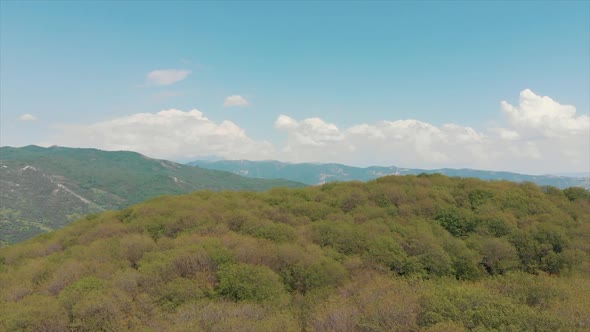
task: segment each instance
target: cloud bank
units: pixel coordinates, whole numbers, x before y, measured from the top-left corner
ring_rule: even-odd
[[[203,113],[197,110],[185,111],[173,109],[152,113],[141,113],[88,125],[75,125],[61,126],[57,129],[61,132],[50,144],[69,146],[92,147],[108,150],[127,150],[136,151],[151,157],[157,157],[167,159],[188,159],[206,155],[215,155],[228,158],[267,158],[272,156],[273,146],[267,142],[257,142],[248,137],[243,130],[231,121],[214,122],[205,117]]]
[[[504,126],[479,130],[453,123],[438,126],[412,119],[379,122],[371,124],[360,124],[342,129],[319,118],[297,120],[285,115],[279,116],[274,126],[287,134],[287,143],[282,149],[284,160],[303,161],[339,162],[360,165],[372,164],[432,168],[447,167],[504,170],[538,173],[544,173],[572,169],[588,172],[590,168],[590,118],[586,115],[576,115],[576,107],[560,104],[547,96],[539,96],[528,89],[521,92],[518,105],[512,105],[504,100],[499,104],[506,121]]]
[[[296,162],[336,162],[360,166],[377,165],[395,165],[405,167],[436,168],[443,167],[506,170],[533,173],[573,171],[587,172],[590,167],[590,118],[586,115],[577,115],[574,106],[561,104],[546,96],[540,96],[527,89],[521,92],[518,106],[502,101],[499,106],[504,119],[502,126],[480,130],[454,123],[437,126],[416,119],[385,120],[374,123],[360,123],[344,129],[319,117],[299,119],[286,115],[279,115],[274,124],[275,129],[285,135],[285,142],[281,145],[252,139],[241,128],[231,121],[213,122],[196,109],[186,112],[174,109],[153,113],[141,113],[89,125],[62,126],[59,133],[50,144],[96,147],[109,150],[133,150],[155,157],[180,160],[215,155],[229,159],[274,159]]]

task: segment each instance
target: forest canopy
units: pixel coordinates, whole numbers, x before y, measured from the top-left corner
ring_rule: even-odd
[[[15,331],[97,331],[101,330],[248,331],[430,331],[493,330],[584,331],[590,329],[590,192],[580,188],[540,187],[531,183],[492,182],[424,174],[417,176],[387,176],[367,183],[347,182],[297,189],[276,188],[263,193],[198,191],[188,195],[160,197],[122,210],[90,215],[66,227],[19,244],[0,249],[0,330]]]

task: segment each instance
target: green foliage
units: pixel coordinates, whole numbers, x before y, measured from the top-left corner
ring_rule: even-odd
[[[513,220],[512,215],[499,215],[495,213],[490,213],[490,214],[478,217],[477,220],[477,229],[484,235],[492,235],[496,237],[502,237],[510,234],[515,230],[513,224],[509,221]]]
[[[444,287],[438,287],[434,289],[434,295],[423,298],[422,310],[418,319],[420,326],[431,326],[448,321],[460,322],[465,327],[470,330],[557,330],[564,327],[557,322],[552,321],[550,317],[544,317],[528,306],[515,303],[508,298],[494,296],[491,292],[481,287],[467,285],[462,287],[451,284]]]
[[[59,295],[59,299],[61,303],[68,311],[72,316],[73,309],[75,305],[88,295],[92,293],[99,293],[107,288],[107,284],[105,281],[92,276],[90,277],[86,277],[79,280],[64,289]]]
[[[252,236],[269,240],[276,242],[285,242],[293,240],[295,237],[295,233],[294,228],[288,225],[275,223],[268,221],[254,221],[245,224],[241,226],[240,230],[244,233]]]
[[[217,267],[221,266],[225,264],[232,263],[235,261],[235,256],[234,252],[225,246],[221,242],[214,239],[207,239],[202,242],[204,248],[213,263]]]
[[[489,274],[504,274],[505,272],[518,267],[518,257],[516,249],[505,239],[497,238],[488,238],[486,239],[480,239],[475,245],[479,246],[479,248],[482,258],[482,264]]]
[[[332,288],[341,284],[347,279],[348,275],[347,270],[338,262],[330,258],[324,257],[313,259],[306,258],[306,261],[301,261],[289,265],[282,268],[280,272],[284,282],[289,290],[304,293],[326,288]]]
[[[124,223],[128,223],[132,221],[134,217],[134,212],[132,208],[128,208],[119,212],[118,216],[117,214],[117,219],[122,222]]]
[[[480,189],[476,189],[468,193],[468,196],[471,207],[473,210],[477,210],[480,206],[486,203],[491,201],[493,199],[494,195],[492,192],[485,190]]]
[[[122,237],[120,241],[121,249],[121,253],[129,262],[133,268],[137,268],[140,261],[144,254],[145,253],[155,249],[155,244],[152,239],[144,235],[133,234],[128,236]]]
[[[403,272],[404,265],[407,259],[407,255],[399,244],[395,240],[388,236],[381,235],[369,242],[365,255],[366,258],[378,264],[384,265],[391,270],[399,273]]]
[[[72,311],[73,320],[71,326],[80,331],[111,331],[119,329],[123,324],[123,307],[127,304],[120,297],[113,294],[99,292],[90,292],[76,303]]]
[[[214,331],[218,332],[229,331],[280,331],[295,332],[301,330],[293,316],[292,313],[276,309],[271,307],[249,302],[213,301],[201,301],[196,302],[187,303],[179,307],[176,314],[171,319],[173,326],[172,330],[179,331]]]
[[[305,331],[323,330],[378,331],[585,331],[590,330],[590,201],[582,198],[569,199],[563,190],[532,185],[448,178],[440,175],[425,174],[418,177],[384,177],[369,183],[331,183],[321,186],[293,190],[282,188],[263,193],[199,191],[188,195],[161,197],[118,211],[106,212],[79,220],[66,227],[28,241],[0,249],[0,331],[66,331],[159,330],[188,331],[268,330]]]
[[[216,292],[222,296],[231,300],[238,301],[252,301],[257,302],[280,301],[285,293],[283,284],[282,284],[278,275],[268,268],[263,266],[256,266],[238,263],[239,264],[230,264],[222,266],[218,272],[219,282]]]
[[[464,236],[471,232],[475,231],[476,225],[475,220],[471,212],[460,208],[454,207],[445,208],[439,211],[435,217],[435,218],[440,224],[443,227],[450,233],[455,236]]]
[[[582,200],[590,200],[590,192],[580,187],[571,187],[563,190],[564,195],[571,201],[575,201],[579,199]]]
[[[312,225],[312,229],[314,242],[322,246],[328,246],[345,255],[355,254],[359,254],[365,250],[365,245],[367,242],[367,238],[363,231],[363,229],[352,224],[341,222],[324,221],[320,222],[317,222]]]
[[[195,301],[208,296],[207,289],[203,289],[198,281],[194,279],[179,277],[166,284],[159,295],[158,304],[166,311],[173,311],[179,306],[186,302]]]
[[[13,305],[0,307],[2,314],[0,314],[0,330],[9,331],[40,331],[57,332],[67,330],[69,319],[65,308],[61,306],[56,298],[44,295],[31,295]]]

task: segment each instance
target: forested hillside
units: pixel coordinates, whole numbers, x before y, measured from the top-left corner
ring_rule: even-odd
[[[282,180],[249,179],[227,172],[210,170],[187,166],[164,160],[152,159],[137,153],[125,151],[113,152],[90,149],[79,149],[59,147],[44,148],[36,146],[28,146],[22,148],[0,147],[0,245],[14,243],[44,232],[59,228],[87,214],[112,209],[119,209],[160,195],[188,193],[200,189],[223,190],[250,190],[259,191],[279,186],[302,187],[303,184]]]
[[[0,331],[115,331],[122,330],[145,331],[589,331],[590,327],[590,192],[580,188],[560,189],[533,185],[450,178],[438,175],[384,177],[367,183],[330,183],[322,186],[297,189],[273,189],[264,193],[199,191],[188,195],[160,197],[122,210],[91,215],[59,230],[0,250]]]

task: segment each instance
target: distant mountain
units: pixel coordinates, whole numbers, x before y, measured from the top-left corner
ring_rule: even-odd
[[[562,173],[556,173],[552,175],[567,177],[586,178],[590,177],[590,169],[588,172],[584,172]]]
[[[548,175],[529,175],[507,172],[486,171],[469,169],[438,169],[432,170],[400,168],[394,166],[388,167],[381,167],[375,166],[364,168],[354,167],[340,164],[300,163],[287,163],[276,161],[256,161],[238,160],[204,161],[189,162],[189,165],[218,170],[229,171],[244,176],[255,178],[283,178],[312,185],[335,181],[348,181],[352,180],[367,181],[386,175],[407,175],[425,173],[429,174],[436,173],[457,177],[471,177],[486,180],[506,180],[516,182],[531,182],[541,185],[548,185],[563,188],[578,186],[590,189],[590,179]]]
[[[21,148],[0,147],[0,243],[15,243],[46,231],[57,229],[86,214],[125,207],[159,195],[188,193],[200,189],[223,190],[243,190],[260,191],[279,186],[292,187],[303,187],[303,184],[285,180],[273,180],[245,178],[231,173],[194,167],[163,160],[152,159],[134,152],[110,152],[93,149],[79,149],[59,147],[44,148],[36,146],[29,146]]]

